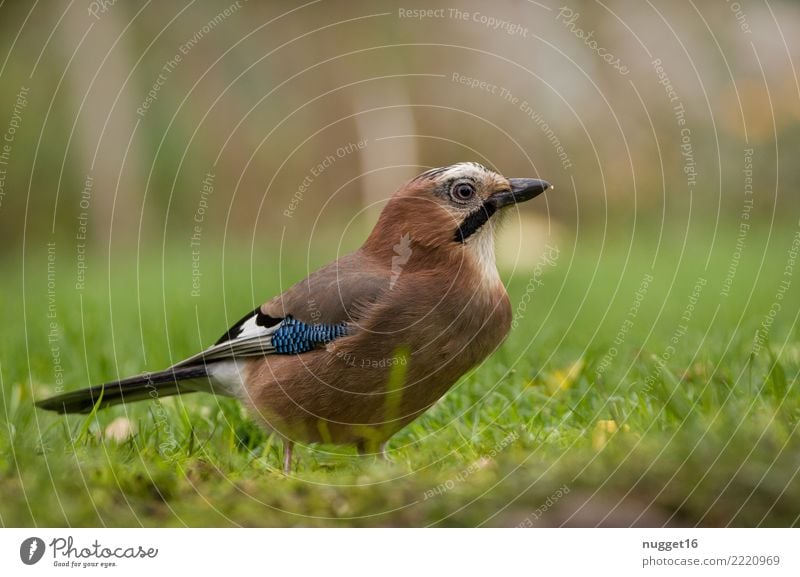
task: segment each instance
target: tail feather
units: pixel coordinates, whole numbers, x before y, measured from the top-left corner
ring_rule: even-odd
[[[205,379],[209,376],[205,366],[191,366],[187,367],[174,367],[159,372],[140,375],[76,391],[66,393],[36,402],[37,407],[62,413],[90,413],[99,401],[99,409],[125,402],[133,402],[150,398],[159,398],[173,395],[183,392],[193,392],[195,389],[180,382],[198,379]]]

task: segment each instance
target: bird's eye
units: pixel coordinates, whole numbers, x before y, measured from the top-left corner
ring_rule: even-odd
[[[462,182],[454,185],[451,191],[451,195],[453,199],[460,202],[464,202],[472,199],[476,192],[475,187],[471,184],[466,182]]]

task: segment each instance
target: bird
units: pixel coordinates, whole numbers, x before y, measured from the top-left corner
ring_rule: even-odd
[[[291,474],[294,444],[324,443],[355,445],[359,453],[386,455],[386,445],[391,437],[430,408],[464,375],[497,350],[510,331],[512,316],[510,300],[496,267],[494,250],[497,227],[509,209],[552,188],[547,181],[531,178],[508,178],[475,162],[463,162],[427,170],[407,182],[389,198],[362,247],[319,269],[241,318],[210,347],[162,371],[146,373],[37,401],[37,407],[62,413],[85,413],[118,404],[198,391],[236,398],[247,407],[252,418],[271,435],[277,433],[283,443],[283,473]]]

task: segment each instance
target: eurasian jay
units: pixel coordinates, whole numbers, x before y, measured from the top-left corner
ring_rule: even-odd
[[[95,407],[200,391],[239,398],[267,431],[278,433],[284,442],[284,472],[290,472],[293,442],[355,444],[360,452],[383,450],[389,438],[432,406],[463,375],[491,354],[507,336],[511,321],[511,304],[495,265],[494,236],[498,221],[508,207],[535,197],[551,186],[538,179],[508,179],[476,163],[469,162],[428,170],[406,183],[388,202],[363,247],[318,270],[242,318],[211,347],[167,369],[64,394],[38,402],[39,407],[64,413],[89,412]]]

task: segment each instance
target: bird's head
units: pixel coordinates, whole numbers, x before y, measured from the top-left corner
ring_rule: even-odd
[[[416,246],[441,253],[463,255],[464,250],[484,261],[490,257],[493,266],[493,234],[498,220],[508,207],[532,199],[552,186],[544,180],[521,178],[507,178],[477,163],[465,162],[426,171],[406,183],[388,202],[364,248],[379,251],[390,250],[401,238],[409,239],[411,247]]]

